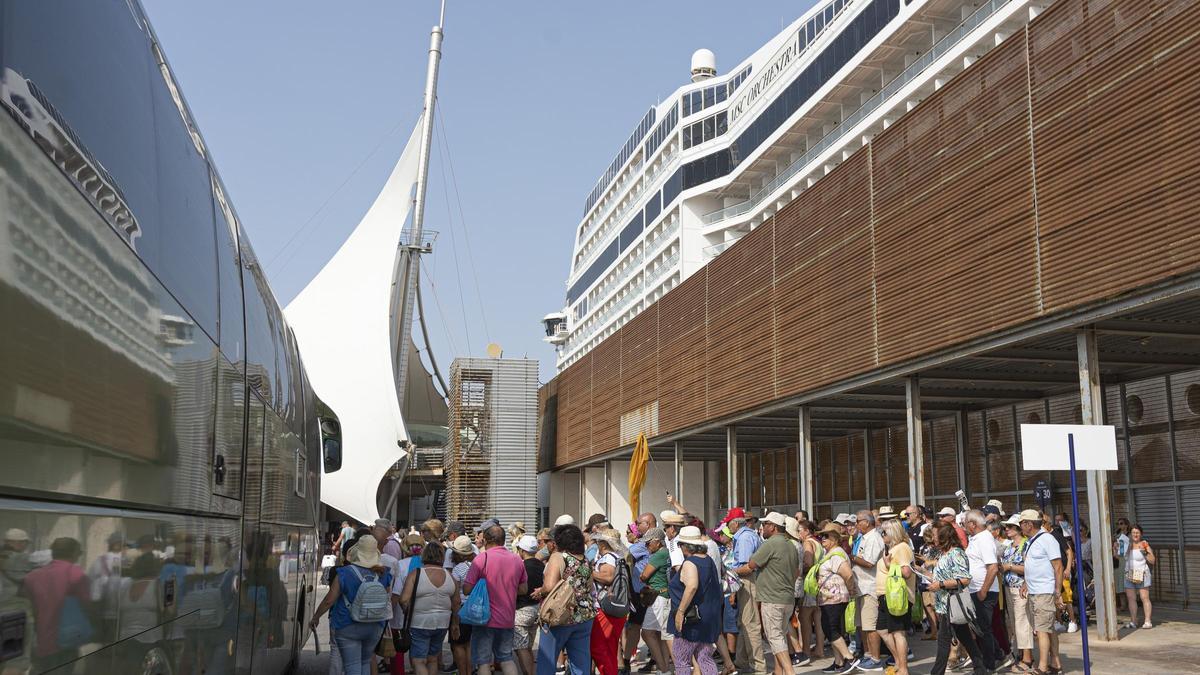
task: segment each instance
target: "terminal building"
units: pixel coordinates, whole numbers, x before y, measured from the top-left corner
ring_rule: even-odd
[[[651,112],[588,199],[574,252],[565,309],[547,317],[548,336],[559,345],[559,373],[540,390],[540,467],[548,515],[606,513],[617,527],[629,522],[627,466],[638,433],[648,436],[652,456],[641,498],[643,511],[665,509],[664,488],[711,525],[730,506],[808,510],[816,520],[854,509],[913,503],[957,507],[960,488],[973,506],[998,498],[1008,513],[1033,506],[1037,481],[1051,485],[1053,512],[1070,512],[1069,473],[1023,470],[1019,425],[1057,423],[1111,424],[1118,430],[1119,470],[1081,474],[1081,514],[1099,531],[1122,516],[1140,524],[1159,555],[1151,598],[1169,605],[1194,608],[1200,587],[1200,489],[1200,237],[1196,237],[1200,160],[1200,3],[1162,0],[1051,1],[835,0],[815,7],[746,61],[722,74],[705,53],[696,61],[696,79]],[[710,138],[692,127],[710,115],[725,116]]]

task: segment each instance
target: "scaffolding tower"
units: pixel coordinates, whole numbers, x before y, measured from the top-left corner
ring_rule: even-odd
[[[520,521],[530,530],[537,523],[536,456],[536,433],[538,365],[533,359],[457,358],[451,365],[449,432],[443,458],[446,484],[446,511],[449,520],[459,520],[472,529],[488,517],[497,518],[505,527]]]

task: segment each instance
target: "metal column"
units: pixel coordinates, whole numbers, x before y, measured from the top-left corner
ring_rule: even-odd
[[[1113,547],[1109,479],[1106,471],[1086,471],[1089,515],[1092,536],[1094,583],[1096,591],[1096,601],[1097,633],[1100,640],[1110,641],[1118,639],[1117,630],[1115,582],[1111,560]],[[1103,407],[1101,395],[1097,343],[1094,329],[1088,328],[1076,333],[1082,417],[1082,423],[1086,425],[1103,424]]]
[[[677,501],[682,502],[683,500],[682,494],[683,454],[683,441],[675,441],[674,446],[674,478],[673,495]]]
[[[798,411],[798,448],[797,457],[799,482],[799,501],[802,509],[808,514],[810,518],[814,518],[815,485],[813,465],[811,421],[811,411],[805,406],[801,406]]]
[[[925,491],[923,465],[923,432],[920,393],[920,384],[917,376],[911,376],[906,379],[906,436],[908,455],[909,489],[911,504],[924,504],[925,498]]]
[[[727,484],[727,494],[728,506],[731,508],[739,504],[741,500],[741,491],[738,484],[739,476],[738,465],[739,459],[737,445],[737,427],[729,424],[726,428],[727,448],[726,458]]]

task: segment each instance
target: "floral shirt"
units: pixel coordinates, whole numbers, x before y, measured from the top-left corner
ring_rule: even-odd
[[[1007,564],[1022,565],[1024,562],[1025,545],[1026,541],[1023,537],[1020,541],[1013,541],[1011,545],[1004,549],[1001,559],[1002,565]],[[1015,589],[1019,589],[1025,585],[1025,581],[1023,576],[1014,572],[1004,572],[1004,582],[1007,587]]]
[[[565,564],[562,576],[575,593],[576,605],[572,614],[571,624],[583,623],[594,619],[596,615],[596,606],[593,600],[592,591],[594,585],[592,581],[592,565],[585,560],[563,553],[562,557]]]
[[[830,550],[820,564],[818,570],[818,605],[833,605],[849,602],[849,592],[845,580],[838,572],[841,566],[848,563],[845,553],[840,547]]]
[[[970,578],[969,563],[966,555],[962,548],[955,547],[940,557],[934,570],[934,580],[943,582],[948,580]],[[950,591],[943,589],[935,591],[935,613],[942,615],[949,613],[949,606],[948,602]]]

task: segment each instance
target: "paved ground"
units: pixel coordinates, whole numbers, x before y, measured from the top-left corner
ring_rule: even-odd
[[[1114,642],[1100,642],[1091,634],[1092,673],[1096,675],[1128,675],[1144,673],[1179,673],[1200,671],[1200,614],[1155,610],[1155,618],[1159,625],[1149,630],[1121,630],[1121,640]],[[318,632],[321,654],[316,654],[311,636],[306,646],[298,670],[300,675],[325,675],[329,669],[327,619],[324,619]],[[1067,672],[1082,673],[1081,646],[1080,634],[1061,635],[1064,667]],[[910,670],[914,673],[928,673],[932,666],[936,648],[933,642],[916,642],[913,646],[916,658]],[[808,667],[797,669],[797,675],[817,672],[830,663],[828,659]]]

